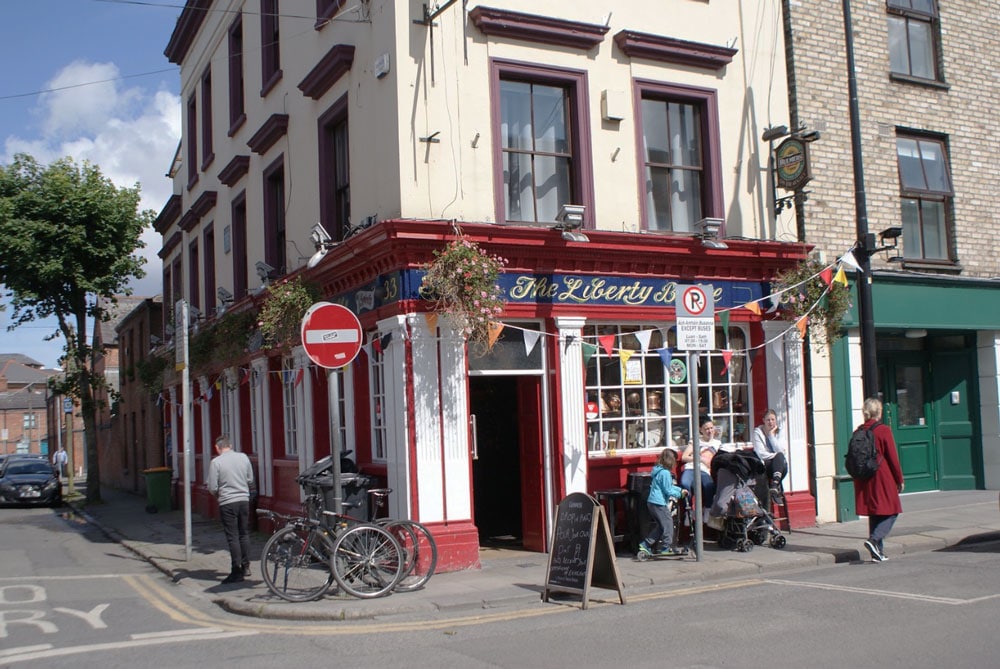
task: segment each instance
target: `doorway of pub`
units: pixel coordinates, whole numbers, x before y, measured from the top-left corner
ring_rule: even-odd
[[[541,377],[528,375],[490,375],[469,377],[470,412],[474,418],[472,422],[473,455],[472,470],[474,521],[478,529],[481,546],[545,551],[545,531],[544,476],[542,462]]]

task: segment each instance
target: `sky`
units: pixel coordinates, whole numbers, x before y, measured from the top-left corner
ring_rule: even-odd
[[[4,35],[0,42],[0,61],[7,63],[0,85],[0,164],[9,164],[16,153],[29,153],[44,165],[66,156],[94,164],[119,187],[141,186],[141,207],[159,212],[173,191],[166,175],[181,135],[180,70],[163,55],[184,0],[0,0],[0,21]],[[23,353],[51,368],[56,367],[65,347],[62,337],[46,342],[44,338],[57,330],[54,320],[23,325],[9,332],[10,312],[0,312],[0,353]],[[150,296],[162,293],[160,262],[157,255],[163,241],[151,228],[143,236],[146,277],[133,283],[133,295]]]

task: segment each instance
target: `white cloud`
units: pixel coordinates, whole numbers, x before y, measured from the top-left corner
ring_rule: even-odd
[[[167,91],[151,92],[138,87],[126,88],[114,63],[88,63],[76,61],[61,69],[46,85],[46,89],[60,89],[40,96],[36,113],[42,120],[40,137],[30,139],[13,136],[6,138],[3,162],[8,162],[16,152],[29,153],[44,164],[69,155],[79,162],[87,161],[98,166],[103,174],[119,187],[141,186],[141,206],[158,212],[173,192],[171,180],[164,175],[170,167],[181,133],[181,103],[179,97]],[[142,237],[147,246],[139,252],[146,258],[147,277],[134,284],[136,295],[160,294],[161,263],[156,254],[162,242],[158,234],[149,229]]]

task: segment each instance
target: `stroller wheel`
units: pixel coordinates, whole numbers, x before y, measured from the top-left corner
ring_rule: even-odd
[[[751,540],[747,539],[740,539],[737,543],[737,550],[740,552],[749,552],[753,550],[754,544]]]
[[[771,538],[770,544],[772,548],[779,549],[784,548],[786,544],[786,540],[785,536],[779,534]]]

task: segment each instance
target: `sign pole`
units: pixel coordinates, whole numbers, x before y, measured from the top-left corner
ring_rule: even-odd
[[[340,409],[340,398],[338,378],[338,370],[328,369],[327,374],[328,390],[331,454],[333,478],[334,482],[334,512],[342,515],[343,505],[343,492],[340,484],[341,476],[341,456],[343,447],[341,438],[339,413]]]
[[[192,520],[191,497],[191,446],[193,434],[192,414],[193,410],[190,384],[188,324],[189,320],[189,312],[186,300],[181,300],[176,303],[175,332],[178,339],[175,343],[176,366],[182,370],[182,381],[183,468],[184,529],[185,543],[185,560],[190,561],[192,557]]]
[[[701,481],[700,433],[699,428],[700,418],[696,412],[698,397],[698,376],[699,354],[690,350],[687,354],[688,376],[688,404],[691,409],[689,432],[692,436],[693,451],[694,505],[695,517],[693,521],[695,536],[695,552],[696,561],[703,561],[703,527],[702,523],[704,503]]]

